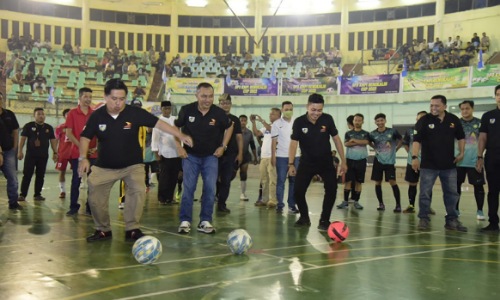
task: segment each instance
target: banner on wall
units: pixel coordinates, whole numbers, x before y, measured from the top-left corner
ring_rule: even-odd
[[[406,92],[420,91],[442,89],[447,89],[464,88],[468,87],[470,67],[462,67],[459,68],[436,70],[413,72],[409,72],[405,78],[404,76],[403,87],[403,91]]]
[[[340,94],[346,95],[347,94],[376,94],[397,93],[399,92],[400,78],[399,74],[391,74],[389,75],[358,76],[346,77],[342,78],[341,85]]]
[[[214,91],[215,95],[219,95],[223,93],[223,87],[224,89],[223,83],[224,79],[218,78],[181,78],[171,77],[167,82],[167,89],[171,89],[172,94],[195,94],[197,85],[203,82],[209,83],[214,87]]]
[[[328,77],[322,77],[311,79],[292,78],[288,79],[283,78],[282,85],[282,95],[309,95],[313,93],[326,94],[335,94],[338,88],[337,83],[337,77],[330,76]]]
[[[240,79],[232,79],[224,80],[224,93],[237,96],[278,96],[278,80],[269,78],[242,78]]]
[[[472,81],[472,87],[495,86],[500,84],[500,64],[496,64],[494,65],[486,65],[481,69],[473,68]]]

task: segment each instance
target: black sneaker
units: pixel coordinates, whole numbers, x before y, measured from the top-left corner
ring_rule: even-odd
[[[25,196],[21,195],[20,194],[17,200],[18,201],[22,201],[20,202],[26,201]]]
[[[330,225],[330,222],[328,221],[322,220],[321,219],[317,228],[320,231],[327,231]]]
[[[283,212],[283,208],[277,208],[276,211],[277,214],[282,214]]]
[[[480,229],[480,232],[487,233],[499,233],[500,231],[499,225],[492,224],[490,223],[489,225],[485,227]]]
[[[40,195],[36,196],[34,196],[34,200],[37,201],[45,201],[46,199],[46,198]]]
[[[108,240],[112,238],[112,233],[111,231],[103,232],[105,231],[96,230],[93,235],[87,237],[87,242],[91,242]]]
[[[217,210],[218,212],[225,213],[229,213],[231,212],[230,209],[229,209],[226,207],[219,206]]]
[[[67,212],[66,213],[67,216],[73,216],[77,215],[80,207],[80,203],[79,205],[78,203],[76,208],[71,208],[73,209],[69,208],[71,209]]]
[[[378,207],[377,206],[377,211],[385,211],[385,207],[384,203],[380,203]]]
[[[17,203],[11,204],[9,204],[9,209],[12,210],[23,210],[23,208],[20,204],[16,202]]]
[[[178,201],[174,200],[169,200],[171,201],[166,201],[166,205],[177,205],[180,203]]]
[[[401,206],[398,205],[398,207],[397,205],[393,211],[395,213],[401,213],[402,211]]]
[[[130,230],[126,231],[125,236],[125,240],[130,242],[134,242],[138,239],[144,236],[144,235],[140,229],[132,229],[134,230]]]
[[[462,232],[466,232],[468,231],[467,227],[463,226],[461,222],[456,219],[451,220],[447,221],[444,227],[449,230],[453,230]]]
[[[295,226],[300,227],[307,227],[311,225],[311,223],[309,219],[306,219],[300,218],[295,222]]]

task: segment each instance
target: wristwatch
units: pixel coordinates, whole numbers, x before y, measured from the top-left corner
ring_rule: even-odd
[[[79,157],[78,160],[78,162],[82,162],[80,161],[87,159],[87,157]]]
[[[418,159],[418,156],[413,155],[412,158],[412,160]]]

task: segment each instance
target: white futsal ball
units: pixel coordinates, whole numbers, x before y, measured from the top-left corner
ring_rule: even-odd
[[[251,236],[250,236],[246,230],[242,229],[236,229],[229,233],[228,236],[227,240],[227,244],[232,253],[240,255],[240,254],[244,254],[246,252],[252,247],[253,243]]]
[[[132,249],[132,253],[135,258],[139,263],[144,264],[152,264],[158,260],[162,253],[162,245],[160,241],[156,237],[152,236],[147,236],[147,235],[138,239],[134,244]]]

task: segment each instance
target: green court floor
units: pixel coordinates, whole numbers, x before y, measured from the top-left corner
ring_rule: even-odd
[[[156,187],[150,190],[142,219],[143,231],[160,239],[163,246],[163,254],[157,263],[148,266],[137,264],[131,253],[132,243],[125,242],[123,217],[117,203],[118,185],[113,188],[111,205],[113,240],[88,244],[84,238],[93,232],[93,218],[81,214],[75,217],[66,217],[69,204],[69,194],[65,200],[58,199],[57,175],[53,173],[47,175],[43,194],[48,200],[36,202],[29,196],[22,212],[8,211],[4,179],[0,179],[0,267],[0,295],[5,299],[270,299],[500,299],[500,284],[499,235],[478,233],[479,228],[486,225],[487,221],[477,221],[473,192],[470,188],[462,193],[461,221],[470,228],[468,233],[451,232],[444,229],[444,207],[439,185],[435,187],[433,208],[438,212],[431,220],[431,232],[419,232],[416,228],[418,221],[416,214],[396,214],[392,212],[394,201],[389,185],[382,185],[387,209],[384,213],[376,210],[377,203],[372,182],[365,184],[361,202],[365,206],[364,210],[357,210],[350,206],[348,210],[333,209],[331,220],[344,220],[350,228],[350,236],[343,244],[335,243],[316,229],[322,202],[322,184],[313,182],[308,194],[312,227],[308,228],[294,228],[296,215],[278,214],[274,211],[253,206],[259,192],[255,166],[251,166],[251,175],[248,182],[248,202],[239,200],[239,178],[233,181],[228,207],[232,210],[230,214],[214,214],[215,235],[208,235],[194,231],[187,235],[177,235],[179,206],[162,206],[157,202]],[[245,255],[232,255],[225,244],[228,232],[238,228],[245,228],[253,238],[253,248]],[[403,205],[407,206],[407,184],[400,182]],[[199,202],[194,202],[194,226],[198,223]],[[70,176],[66,176],[69,191]],[[338,198],[342,198],[341,185]],[[82,201],[86,198],[82,189]]]

